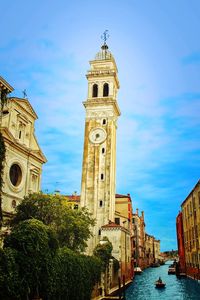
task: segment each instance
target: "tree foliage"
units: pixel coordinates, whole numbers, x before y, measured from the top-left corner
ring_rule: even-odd
[[[66,205],[66,200],[63,196],[55,195],[46,195],[41,193],[39,194],[32,194],[25,198],[22,203],[18,205],[16,215],[12,221],[13,226],[24,220],[33,218],[37,219],[41,221],[45,224],[49,226],[55,231],[60,247],[65,246],[77,252],[84,251],[87,245],[87,239],[91,236],[90,227],[94,225],[94,221],[91,216],[86,209],[73,210],[69,205]]]
[[[65,247],[59,248],[54,234],[50,227],[35,219],[30,219],[21,222],[13,227],[10,235],[5,238],[4,249],[0,251],[0,299],[8,300],[22,300],[33,299],[34,296],[40,296],[44,300],[67,300],[71,299],[76,300],[90,300],[92,291],[95,284],[99,281],[101,272],[101,261],[96,257],[84,256]]]
[[[54,273],[49,276],[51,282],[47,283],[49,288],[47,293],[51,300],[61,299],[66,300],[70,299],[77,300],[87,300],[91,299],[91,295],[93,287],[100,279],[101,269],[101,264],[100,260],[94,257],[91,257],[78,254],[69,249],[65,247],[60,249],[59,250],[57,256],[54,258],[52,272]]]
[[[16,262],[16,258],[17,254],[16,250],[15,250],[11,248],[8,248],[4,249],[0,249],[0,299],[8,300],[19,299],[20,299],[20,294],[23,294],[23,285],[21,285],[22,281],[20,279],[19,272],[19,268]]]
[[[39,295],[40,288],[43,284],[44,280],[44,274],[48,274],[48,262],[52,260],[58,245],[54,236],[50,229],[40,221],[34,219],[21,222],[14,228],[10,235],[5,238],[4,245],[5,249],[14,249],[15,253],[15,261],[18,267],[18,275],[22,283],[23,281],[24,293],[24,297],[29,294],[33,296],[35,295]]]
[[[90,226],[94,226],[94,221],[86,210],[73,210],[67,205],[64,197],[53,195],[46,195],[42,194],[32,194],[25,198],[17,208],[16,214],[14,218],[11,222],[11,233],[4,239],[4,249],[0,251],[0,299],[11,300],[26,300],[31,299],[35,296],[40,296],[44,300],[66,300],[70,299],[77,300],[89,300],[95,283],[99,282],[102,266],[102,261],[96,256],[91,257],[80,254],[80,251],[85,249],[87,240],[90,236]]]
[[[94,256],[98,257],[102,262],[103,269],[105,269],[107,266],[109,262],[109,261],[112,257],[112,248],[113,250],[112,244],[108,239],[107,237],[104,237],[100,243],[95,247],[93,252]]]

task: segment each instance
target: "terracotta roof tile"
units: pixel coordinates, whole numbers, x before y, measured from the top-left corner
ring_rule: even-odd
[[[113,227],[117,228],[121,228],[122,226],[119,225],[114,223],[115,222],[111,222],[107,224],[102,226],[102,228],[113,228]]]

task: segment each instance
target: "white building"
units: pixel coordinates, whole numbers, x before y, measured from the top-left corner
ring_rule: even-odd
[[[5,160],[3,178],[4,182],[2,198],[3,198],[2,204],[3,214],[6,215],[14,212],[16,205],[18,205],[25,195],[34,192],[39,192],[40,190],[42,168],[42,164],[46,162],[46,159],[39,146],[35,135],[35,131],[34,127],[37,116],[28,99],[14,97],[10,97],[5,105],[4,105],[1,118],[1,131],[3,135],[6,148],[6,158]],[[8,94],[14,89],[0,76],[0,90],[6,89]]]

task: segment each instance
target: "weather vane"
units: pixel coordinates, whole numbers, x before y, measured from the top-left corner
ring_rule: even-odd
[[[107,41],[109,37],[108,30],[105,30],[101,36],[102,41],[103,39],[104,45],[106,45],[106,41]]]
[[[25,88],[22,92],[23,94],[23,98],[26,99],[27,97],[26,89]]]

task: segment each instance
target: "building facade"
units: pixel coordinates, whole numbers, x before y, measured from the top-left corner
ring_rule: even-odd
[[[159,262],[161,257],[160,256],[160,240],[155,238],[154,236],[154,251],[155,263]]]
[[[185,259],[185,255],[184,240],[183,223],[182,211],[181,213],[180,211],[176,219],[176,226],[177,238],[178,252],[179,260],[178,265],[178,269],[179,273],[184,273],[184,275],[186,270]]]
[[[3,108],[1,122],[1,130],[4,140],[6,148],[6,155],[3,176],[4,183],[2,197],[3,198],[2,205],[3,213],[5,216],[13,213],[16,207],[25,196],[31,193],[40,191],[42,164],[46,162],[46,159],[39,146],[36,138],[34,126],[37,116],[28,99],[13,97],[7,98],[7,101]],[[0,87],[9,85],[1,76],[0,78]]]
[[[155,251],[154,242],[155,238],[153,236],[146,233],[145,234],[145,267],[148,267],[152,265],[155,261]]]
[[[146,265],[145,264],[145,225],[144,218],[144,214],[143,210],[140,216],[137,208],[136,210],[136,213],[133,213],[133,219],[132,217],[133,227],[133,247],[134,263],[134,267],[139,267],[143,269],[144,269]]]
[[[190,276],[200,278],[199,267],[200,269],[200,179],[182,204],[181,207],[182,214],[183,230],[184,248],[185,256],[186,274]]]
[[[117,224],[121,226],[127,230],[128,231],[124,231],[125,238],[127,239],[126,243],[125,251],[121,258],[122,262],[122,268],[121,273],[126,275],[128,278],[132,278],[134,274],[134,265],[133,244],[133,237],[132,208],[132,202],[130,194],[124,195],[120,194],[116,194],[115,199],[115,224]],[[123,264],[125,264],[125,268],[123,268]],[[123,242],[122,245],[125,245]]]

